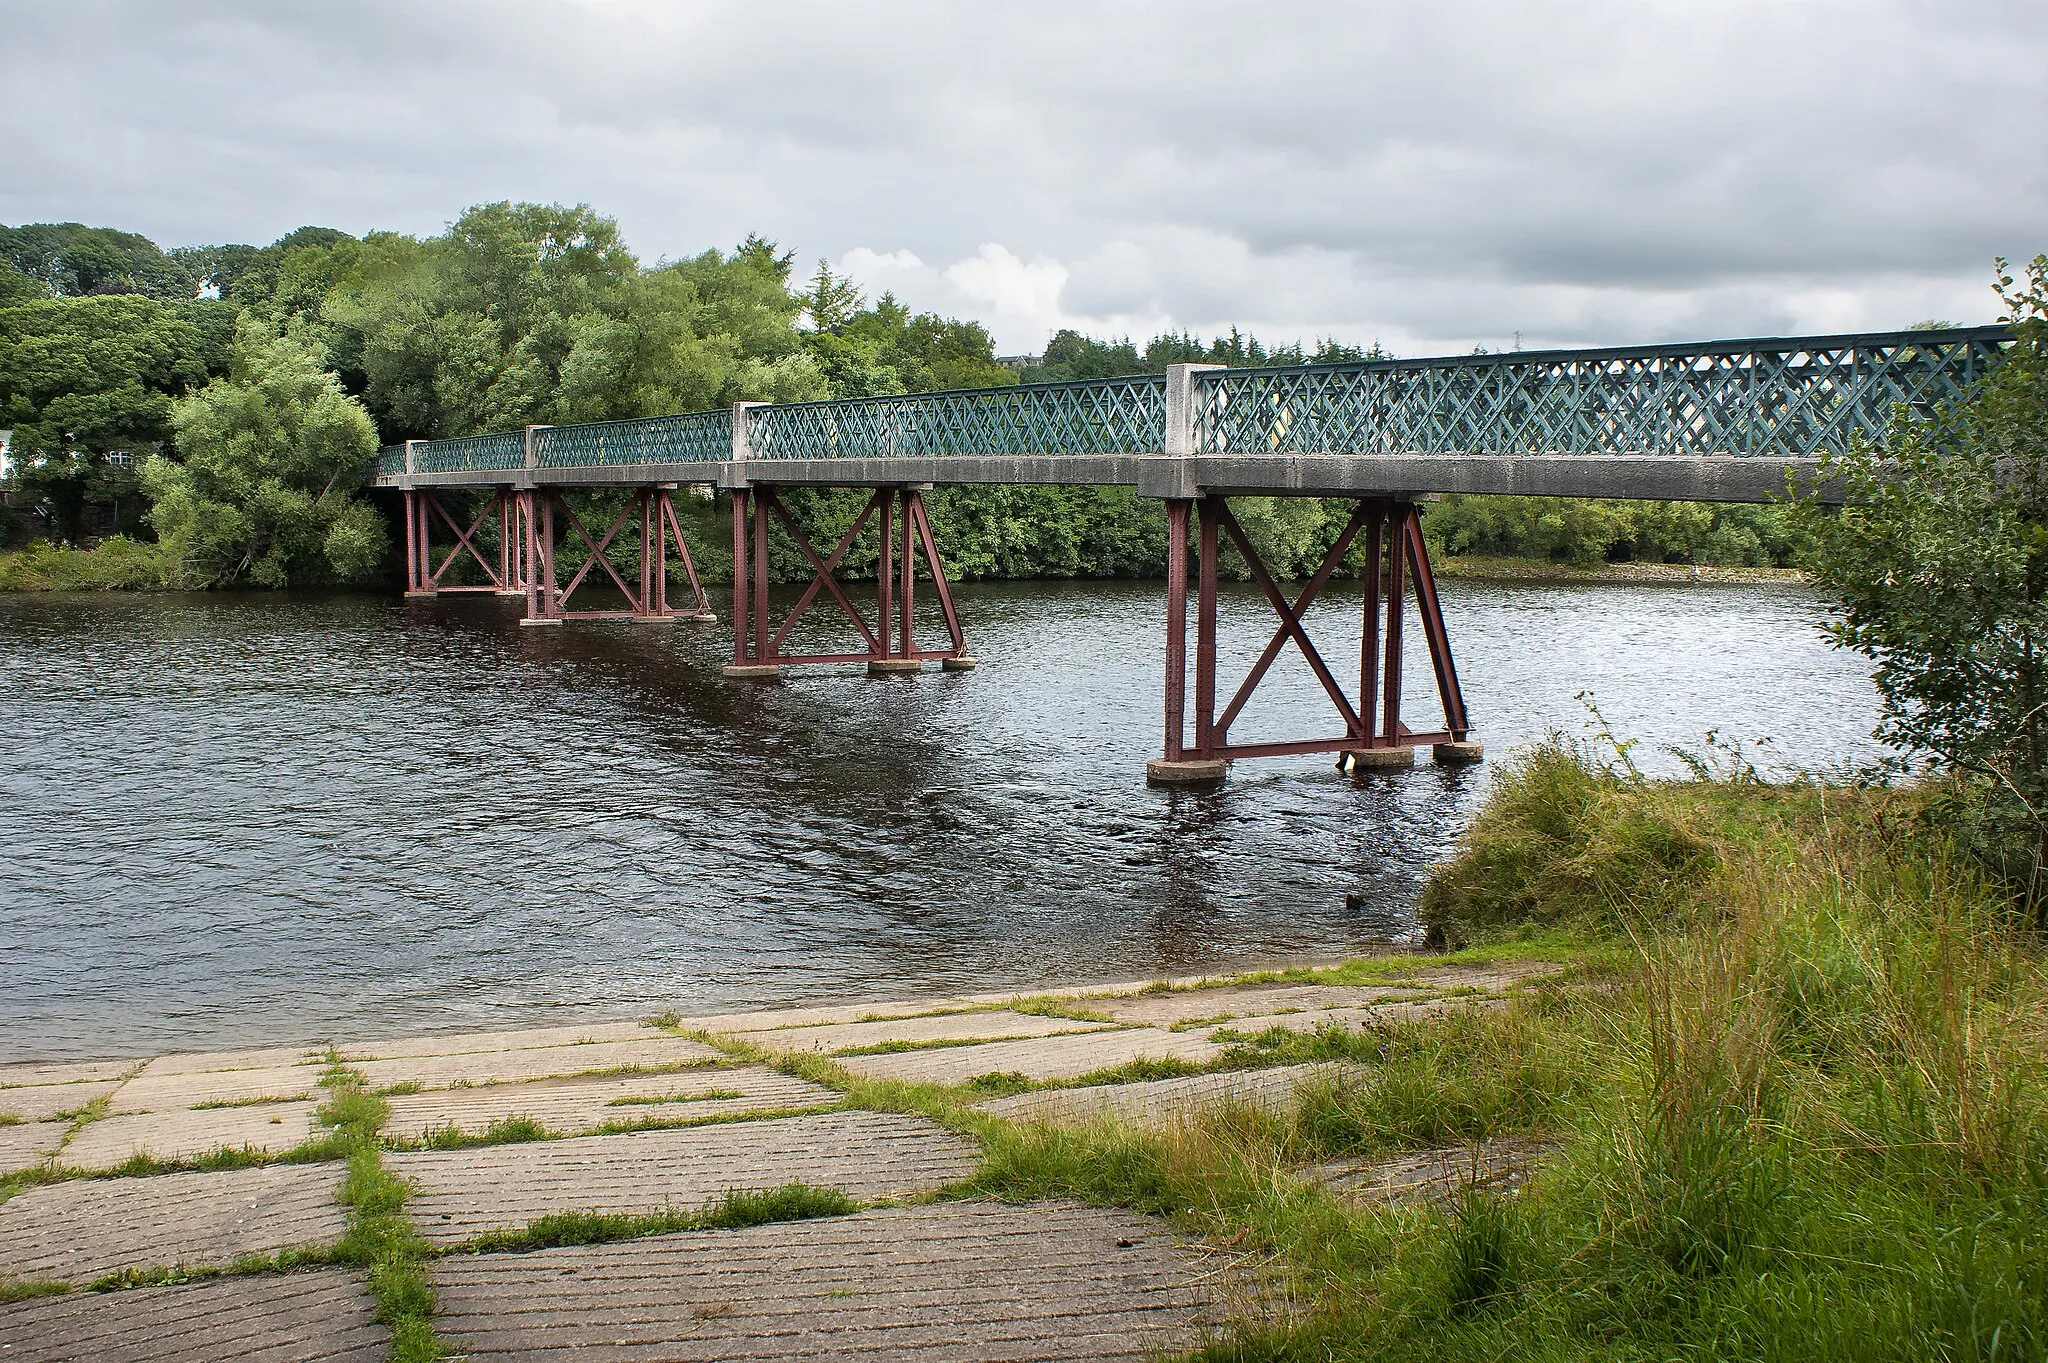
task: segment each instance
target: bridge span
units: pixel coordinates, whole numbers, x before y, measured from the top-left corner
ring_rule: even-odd
[[[1477,757],[1420,524],[1418,503],[1448,492],[1766,503],[1797,487],[1827,498],[1822,461],[1884,433],[1899,410],[1923,414],[1963,396],[2010,341],[2004,326],[1243,369],[1178,364],[1162,375],[785,405],[740,402],[730,409],[403,444],[382,451],[372,484],[402,495],[409,597],[468,590],[523,596],[530,626],[586,618],[714,621],[671,497],[682,486],[713,487],[728,496],[732,522],[734,679],[778,679],[790,665],[864,662],[872,674],[973,666],[922,491],[939,484],[1123,485],[1163,502],[1168,526],[1164,753],[1147,767],[1154,783],[1219,780],[1235,758],[1330,751],[1353,767],[1411,762],[1419,745],[1446,761]],[[1338,497],[1354,504],[1347,524],[1317,570],[1294,596],[1284,593],[1229,509],[1233,495]],[[1280,742],[1232,743],[1228,730],[1281,652],[1298,648],[1330,699],[1343,732]],[[1220,708],[1215,646],[1218,571],[1226,543],[1235,549],[1279,621],[1258,661]],[[1363,547],[1364,611],[1356,702],[1308,635],[1302,617],[1356,544]],[[859,520],[827,551],[812,544],[778,500],[789,486],[868,490]],[[1435,676],[1442,726],[1416,730],[1402,719],[1403,626],[1411,596]],[[785,652],[792,626],[826,595],[855,633],[844,652]],[[770,607],[769,550],[778,529],[812,566],[813,579],[778,623]],[[877,530],[873,613],[856,604],[837,572],[867,527]],[[929,649],[914,636],[920,558],[948,637]],[[564,494],[607,491],[620,499],[608,525],[585,525]],[[1196,577],[1193,726],[1188,728],[1188,579]],[[622,607],[576,608],[578,591],[613,588]],[[680,609],[668,601],[672,552],[691,595]],[[453,515],[444,493],[484,493],[473,514]],[[485,585],[455,585],[456,564],[473,563]]]

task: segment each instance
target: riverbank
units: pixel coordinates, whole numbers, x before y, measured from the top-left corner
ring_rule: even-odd
[[[0,552],[0,593],[56,591],[140,591],[173,589],[171,569],[155,544],[115,537],[89,550],[37,543],[20,550]],[[1802,584],[1806,575],[1797,568],[1741,567],[1625,562],[1585,567],[1543,559],[1482,556],[1456,556],[1441,558],[1434,566],[1440,578],[1485,581],[1569,584],[1636,583]]]
[[[778,1339],[841,1353],[890,1341],[929,1357],[1146,1357],[1155,1349],[1216,1359],[1579,1357],[2039,1358],[2048,1334],[2048,1126],[2042,1052],[2048,984],[2039,942],[1929,829],[1925,792],[1770,786],[1750,779],[1649,783],[1553,744],[1507,767],[1458,855],[1431,878],[1422,910],[1453,954],[1361,958],[1326,967],[896,1004],[654,1017],[642,1022],[0,1071],[16,1168],[0,1185],[0,1271],[12,1276],[0,1325],[31,1341],[91,1339],[146,1319],[193,1322],[181,1346],[235,1311],[272,1312],[302,1352],[344,1336],[408,1359],[598,1338],[624,1293],[654,1289],[666,1305],[643,1321],[647,1349],[686,1339],[710,1357]],[[260,1194],[265,1216],[224,1214]]]
[[[1488,556],[1445,556],[1432,564],[1439,579],[1552,584],[1647,583],[1709,583],[1739,585],[1803,585],[1808,577],[1799,568],[1745,567],[1636,562],[1601,563],[1589,567],[1543,559]]]

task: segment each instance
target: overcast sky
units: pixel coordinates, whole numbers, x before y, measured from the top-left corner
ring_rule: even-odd
[[[504,198],[588,203],[614,217],[643,259],[682,256],[758,231],[920,306],[983,320],[1005,353],[1037,351],[1056,326],[1144,338],[1166,326],[1382,342],[1407,355],[1509,345],[1584,344],[1889,328],[1929,318],[1990,321],[1990,258],[2048,251],[2048,3],[1816,0],[1812,3],[1187,3],[659,3],[655,0],[0,1],[0,221],[74,220],[141,231],[163,244],[270,240],[301,223],[433,234],[469,204]]]

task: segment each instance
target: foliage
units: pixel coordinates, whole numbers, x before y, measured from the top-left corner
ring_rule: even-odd
[[[198,285],[189,269],[143,236],[107,228],[89,228],[77,223],[41,223],[12,227],[0,226],[0,257],[6,265],[38,282],[44,297],[62,298],[103,294],[141,294],[161,300],[193,299]]]
[[[39,540],[16,552],[0,553],[0,592],[67,590],[131,590],[165,585],[168,571],[159,546],[116,535],[106,538],[90,550],[57,547]]]
[[[1839,517],[1824,516],[1809,502],[1807,520],[1816,539],[1815,577],[1839,602],[1828,630],[1837,643],[1870,656],[1883,709],[1877,736],[1905,753],[1928,753],[1939,768],[1973,777],[1952,813],[1967,815],[1980,844],[2025,899],[2048,908],[2048,257],[2035,257],[2018,288],[2001,259],[1996,289],[2015,332],[2014,344],[1969,398],[1922,420],[1902,411],[1883,445],[1862,444],[1825,468],[1849,503]]]
[[[1691,563],[1730,567],[1799,566],[1810,551],[1813,532],[1808,522],[1790,505],[1755,506],[1600,499],[1532,498],[1451,494],[1424,509],[1424,529],[1435,553],[1537,558],[1589,568],[1603,562]]]
[[[0,309],[0,426],[12,427],[18,485],[50,499],[57,534],[68,539],[78,534],[85,507],[126,503],[133,519],[143,511],[134,469],[148,452],[170,440],[172,402],[224,370],[233,308],[203,299],[169,303],[134,294],[40,298]],[[129,456],[126,461],[108,459],[116,452]]]
[[[1206,344],[1191,332],[1167,332],[1154,337],[1141,353],[1128,338],[1109,341],[1086,337],[1066,328],[1053,335],[1039,361],[1021,371],[1024,382],[1062,382],[1164,372],[1170,363],[1207,363],[1238,367],[1314,363],[1343,363],[1390,358],[1378,342],[1362,348],[1323,338],[1310,348],[1298,342],[1268,348],[1254,336],[1243,335],[1235,326],[1227,335],[1214,338]]]
[[[378,565],[388,549],[383,521],[367,503],[351,496],[376,449],[375,430],[365,412],[322,367],[317,348],[299,336],[276,336],[252,319],[238,333],[230,374],[176,404],[174,419],[182,462],[154,455],[143,469],[143,480],[155,503],[149,515],[179,580],[189,585],[226,585],[246,579],[264,587],[362,582]]]
[[[1625,966],[1515,990],[1505,1008],[1328,1031],[1330,1065],[1279,1112],[1222,1104],[1165,1127],[1013,1125],[993,1134],[979,1189],[1006,1198],[1070,1196],[1153,1211],[1258,1266],[1262,1299],[1286,1305],[1210,1345],[1210,1359],[1544,1358],[2037,1359],[2048,1353],[2048,1096],[2038,1030],[2048,979],[2037,941],[2017,932],[2004,902],[1922,817],[1934,790],[1785,788],[1752,780],[1634,782],[1582,760],[1576,801],[1558,801],[1555,837],[1496,856],[1495,838],[1523,839],[1527,817],[1479,819],[1460,854],[1584,890],[1591,946]],[[1333,1195],[1301,1170],[1503,1138],[1534,1152],[1534,1175],[1518,1194],[1456,1181],[1439,1201]],[[1702,844],[1693,872],[1668,884],[1644,880],[1630,863],[1591,868],[1582,854],[1616,821],[1687,823]],[[1443,891],[1452,916],[1505,943],[1527,929],[1498,901],[1505,874]]]

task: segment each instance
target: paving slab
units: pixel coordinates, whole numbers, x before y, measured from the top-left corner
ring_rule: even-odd
[[[270,1069],[286,1066],[322,1063],[326,1048],[325,1041],[296,1046],[216,1052],[180,1053],[159,1057],[151,1061],[147,1073],[154,1075],[256,1069]]]
[[[582,1134],[610,1124],[689,1120],[755,1111],[826,1105],[841,1101],[842,1094],[761,1066],[615,1078],[556,1080],[432,1091],[389,1098],[390,1116],[383,1129],[385,1136],[414,1141],[451,1126],[467,1133],[480,1133],[496,1120],[526,1117],[561,1135]]]
[[[342,1173],[338,1164],[277,1166],[221,1172],[67,1181],[28,1188],[0,1205],[0,1277],[85,1282],[124,1268],[223,1265],[243,1256],[334,1242],[344,1232],[344,1210],[334,1199]]]
[[[1496,1193],[1516,1192],[1531,1178],[1543,1160],[1556,1149],[1555,1145],[1523,1137],[1504,1137],[1463,1146],[1451,1146],[1371,1160],[1336,1160],[1304,1169],[1301,1176],[1359,1201],[1393,1203],[1441,1203],[1451,1201],[1469,1187]]]
[[[630,1067],[653,1069],[723,1059],[723,1053],[696,1041],[658,1034],[644,1040],[616,1041],[365,1061],[352,1065],[374,1089],[412,1083],[428,1089],[562,1077]]]
[[[142,1063],[140,1059],[119,1059],[115,1060],[70,1062],[17,1062],[0,1065],[0,1088],[28,1085],[58,1084],[119,1079]]]
[[[325,1270],[230,1278],[188,1285],[40,1298],[0,1307],[0,1354],[11,1363],[188,1363],[192,1360],[234,1360],[238,1363],[382,1363],[389,1337],[374,1318],[374,1304],[358,1282],[342,1270]]]
[[[165,1160],[194,1158],[220,1149],[277,1152],[297,1146],[313,1135],[316,1105],[310,1100],[217,1109],[184,1109],[103,1117],[85,1126],[64,1149],[60,1163],[65,1167],[84,1170],[109,1169],[138,1154]]]
[[[782,1008],[677,1018],[677,1025],[685,1029],[724,1033],[859,1022],[920,1015],[969,1005],[961,999],[933,999],[921,1001],[892,1001]],[[1006,995],[996,1002],[1008,1002],[1014,996]]]
[[[323,1065],[293,1065],[218,1071],[157,1070],[154,1060],[138,1076],[116,1089],[111,1109],[116,1112],[153,1112],[196,1107],[202,1104],[236,1103],[259,1099],[305,1099],[317,1093]]]
[[[53,1120],[62,1113],[76,1110],[100,1097],[111,1095],[118,1086],[116,1082],[82,1082],[26,1086],[0,1090],[0,1112],[30,1122]]]
[[[1198,1347],[1226,1309],[1202,1263],[1159,1222],[1120,1212],[1051,1202],[1014,1207],[974,1201],[885,1210],[844,1217],[516,1255],[456,1256],[436,1263],[437,1331],[469,1360],[601,1359],[616,1363],[807,1359],[962,1361],[1149,1359]]]
[[[1100,1005],[1102,1011],[1121,1023],[1162,1026],[1217,1019],[1358,1006],[1415,997],[1426,991],[1400,986],[1275,985],[1227,986],[1142,994]]]
[[[745,1033],[746,1041],[777,1051],[832,1052],[898,1042],[917,1043],[957,1040],[981,1041],[1037,1037],[1103,1030],[1111,1024],[1016,1013],[1005,1010],[912,1017],[903,1019],[801,1027]]]
[[[1330,1066],[1306,1064],[1113,1085],[1095,1085],[1014,1095],[977,1104],[985,1113],[1011,1119],[1071,1123],[1104,1117],[1155,1125],[1206,1106],[1228,1102],[1250,1103],[1267,1110],[1283,1109],[1292,1099],[1297,1085],[1330,1071]]]
[[[1249,1037],[1275,1028],[1298,1033],[1329,1027],[1358,1031],[1373,1026],[1441,1015],[1449,1011],[1503,1007],[1506,1000],[1488,997],[1464,997],[1384,1004],[1358,1008],[1345,1008],[1238,1018],[1207,1030],[1206,1035],[1214,1037],[1220,1032]]]
[[[70,1125],[64,1122],[26,1122],[19,1124],[0,1126],[0,1176],[39,1165],[62,1144]]]
[[[729,1190],[773,1188],[794,1182],[839,1189],[860,1202],[921,1194],[968,1177],[979,1164],[974,1143],[919,1116],[847,1111],[800,1117],[441,1152],[402,1153],[386,1156],[387,1167],[415,1182],[419,1190],[406,1206],[424,1237],[437,1243],[460,1242],[487,1230],[522,1226],[546,1214],[574,1211],[634,1214],[699,1207]]]
[[[364,1060],[481,1053],[562,1046],[609,1041],[646,1040],[667,1036],[664,1031],[636,1021],[612,1021],[548,1027],[432,1034],[405,1038],[385,1038],[345,1044],[339,1048],[346,1058]]]
[[[1193,1064],[1205,1063],[1220,1055],[1223,1048],[1197,1034],[1136,1028],[844,1058],[837,1062],[849,1070],[871,1077],[944,1084],[959,1083],[989,1073],[1017,1073],[1033,1080],[1066,1079],[1142,1059],[1177,1059]]]

